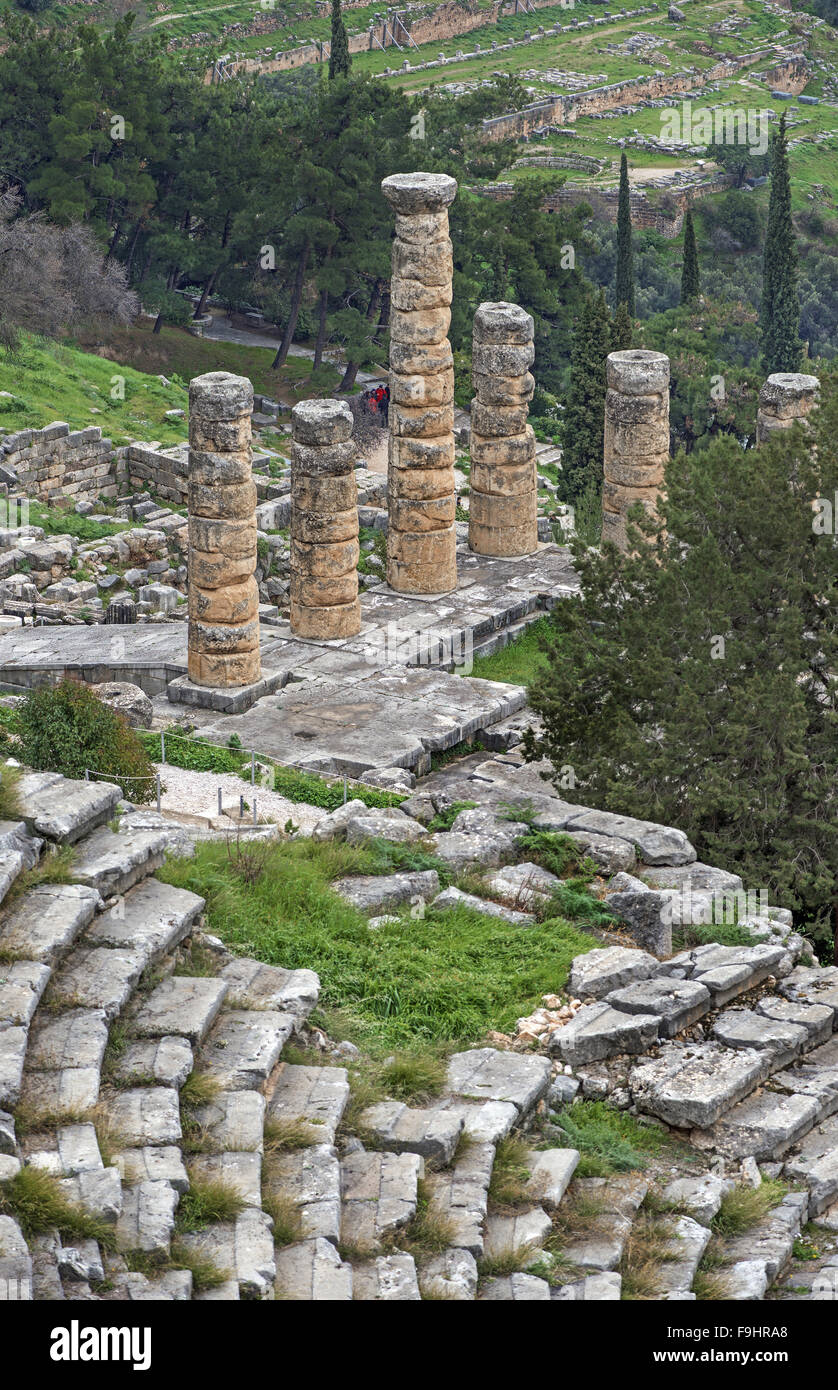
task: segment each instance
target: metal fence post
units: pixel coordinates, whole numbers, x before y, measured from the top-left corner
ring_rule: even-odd
[[[166,761],[165,744],[165,733],[161,731],[161,763],[165,765]]]
[[[251,785],[255,785],[255,751],[251,749]]]
[[[157,809],[158,813],[161,811],[161,781],[159,772],[156,776],[156,787]]]
[[[218,798],[218,813],[220,817],[222,814],[222,789],[220,785],[217,790]]]

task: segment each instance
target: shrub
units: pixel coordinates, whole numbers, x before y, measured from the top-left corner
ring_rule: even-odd
[[[37,770],[51,770],[72,778],[83,778],[87,769],[107,776],[118,782],[126,798],[138,803],[152,801],[155,792],[153,767],[137,736],[120,715],[100,701],[90,689],[80,682],[66,679],[54,688],[42,687],[30,692],[20,708],[20,726],[23,745],[22,761]]]

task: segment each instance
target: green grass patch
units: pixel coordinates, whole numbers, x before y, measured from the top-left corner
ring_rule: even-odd
[[[361,1041],[402,1048],[423,1040],[447,1043],[474,1041],[491,1028],[511,1030],[518,1016],[535,1006],[543,994],[562,989],[572,958],[598,944],[569,921],[554,919],[523,928],[461,908],[422,917],[406,916],[371,933],[365,917],[330,890],[330,881],[344,874],[376,871],[381,850],[305,840],[272,844],[261,875],[251,884],[232,872],[225,845],[199,843],[194,859],[171,859],[160,872],[161,879],[205,896],[209,929],[237,950],[271,964],[316,970],[321,977],[323,1006],[342,1010]],[[415,846],[386,846],[395,864]]]
[[[509,643],[502,649],[484,657],[476,656],[470,676],[508,683],[528,685],[546,668],[546,658],[540,646],[540,638],[548,631],[549,619],[544,617],[530,623],[521,636]]]
[[[788,1189],[781,1181],[773,1179],[764,1181],[756,1188],[737,1186],[725,1193],[719,1209],[710,1224],[714,1233],[723,1237],[734,1237],[744,1233],[756,1226],[784,1197]]]
[[[0,820],[17,820],[20,814],[18,786],[22,773],[20,768],[4,766],[0,770]]]
[[[211,1224],[231,1222],[245,1209],[245,1202],[240,1193],[228,1184],[220,1181],[202,1179],[190,1173],[190,1187],[188,1192],[181,1197],[176,1214],[176,1229],[181,1233],[193,1233],[204,1229]]]
[[[14,1177],[0,1184],[0,1213],[15,1218],[26,1239],[56,1229],[66,1244],[78,1239],[94,1239],[106,1248],[113,1248],[115,1241],[115,1229],[101,1218],[95,1217],[66,1199],[53,1175],[38,1167],[24,1166]]]
[[[578,1177],[607,1177],[616,1173],[644,1170],[651,1158],[661,1152],[671,1141],[665,1131],[645,1124],[627,1113],[617,1110],[603,1101],[583,1101],[575,1104],[554,1117],[554,1121],[566,1137],[561,1143],[579,1150],[581,1157],[576,1172]]]

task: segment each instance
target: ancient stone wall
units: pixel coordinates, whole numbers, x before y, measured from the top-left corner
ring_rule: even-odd
[[[453,257],[448,225],[448,208],[457,193],[457,182],[444,174],[410,173],[388,176],[381,188],[397,217],[392,259],[390,338],[390,439],[389,443],[387,577],[390,587],[405,593],[443,593],[456,587],[456,553],[453,412],[453,354],[447,337],[452,296]]]
[[[765,442],[775,430],[788,428],[797,420],[805,420],[817,403],[820,382],[815,376],[798,373],[777,373],[769,376],[760,391],[758,408],[756,438],[758,444]]]
[[[293,408],[290,619],[292,631],[300,637],[328,639],[352,637],[360,631],[361,616],[358,592],[359,522],[354,468],[355,446],[352,440],[353,417],[346,401],[307,400]]]
[[[73,432],[66,422],[54,422],[39,430],[23,430],[6,436],[0,443],[0,464],[13,471],[19,488],[28,498],[46,501],[63,497],[85,500],[114,497],[117,493],[116,460],[111,440],[102,436],[101,428],[94,425]]]
[[[535,441],[532,429],[527,422],[527,405],[536,384],[529,369],[534,359],[534,323],[532,317],[515,303],[482,303],[475,312],[473,336],[473,383],[476,395],[471,412],[471,462],[469,508],[469,545],[475,553],[492,556],[519,556],[535,552],[538,540]]]
[[[687,207],[700,198],[722,191],[730,184],[728,176],[721,173],[700,182],[666,190],[660,205],[653,203],[642,189],[630,191],[630,210],[632,226],[639,229],[650,228],[669,240],[675,237],[681,232]],[[570,181],[544,198],[542,206],[547,212],[576,206],[581,203],[591,204],[597,217],[616,223],[619,197],[617,188],[592,188],[587,185]],[[514,195],[515,187],[510,181],[482,186],[475,190],[482,196],[496,200],[508,200]]]
[[[211,372],[191,380],[189,391],[189,558],[188,563],[189,607],[188,674],[192,683],[225,689],[250,684],[260,679],[258,588],[254,573],[257,559],[256,491],[251,474],[251,419],[253,396],[251,381],[225,372]]]
[[[630,349],[609,354],[606,366],[607,389],[605,411],[603,509],[603,541],[613,541],[621,550],[627,550],[626,515],[631,505],[640,502],[651,515],[655,515],[669,452],[669,396],[670,362],[665,354],[643,349]]]

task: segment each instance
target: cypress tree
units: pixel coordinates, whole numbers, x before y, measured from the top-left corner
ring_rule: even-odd
[[[682,271],[680,295],[680,302],[684,304],[698,297],[700,290],[700,280],[697,247],[691,209],[687,208],[684,228],[684,255]]]
[[[341,0],[332,0],[331,23],[331,39],[329,65],[329,79],[333,80],[336,76],[349,76],[351,61],[348,45],[348,40],[341,9]]]
[[[627,305],[624,301],[617,308],[611,327],[611,351],[620,351],[630,349],[633,344],[633,328]]]
[[[570,387],[562,423],[562,471],[559,477],[559,489],[563,502],[575,503],[589,488],[598,489],[602,481],[605,392],[605,360],[611,349],[611,324],[603,289],[592,295],[584,303],[577,326],[572,347]]]
[[[616,303],[626,303],[630,318],[635,314],[635,296],[629,186],[626,156],[624,152],[621,156],[617,227]]]
[[[764,252],[761,312],[762,356],[764,370],[769,373],[798,371],[802,356],[802,345],[799,335],[798,265],[796,240],[792,219],[785,118],[782,114],[778,133],[773,138],[771,152],[771,179],[768,222]]]

